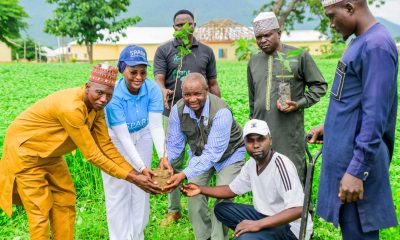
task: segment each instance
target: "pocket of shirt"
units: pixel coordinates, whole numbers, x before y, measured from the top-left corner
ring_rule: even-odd
[[[336,70],[335,77],[332,85],[331,92],[331,96],[338,101],[341,101],[342,96],[342,92],[344,84],[346,74],[347,66],[343,61],[339,60]]]

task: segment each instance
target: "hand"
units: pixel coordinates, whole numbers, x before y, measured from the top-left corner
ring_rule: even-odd
[[[126,180],[134,184],[140,188],[144,191],[150,193],[157,194],[161,193],[161,188],[149,177],[139,173],[134,170],[132,170],[128,175],[126,178]]]
[[[248,220],[244,220],[238,224],[234,232],[234,237],[238,237],[242,234],[248,232],[257,232],[261,230],[261,226],[260,226],[258,221]]]
[[[191,184],[184,185],[180,187],[180,189],[185,195],[186,196],[191,197],[195,196],[199,194],[201,194],[201,190],[199,186],[193,183],[189,183]]]
[[[278,110],[279,110],[286,113],[292,112],[298,109],[298,105],[297,102],[293,101],[290,101],[286,100],[287,107],[285,109],[282,105],[278,99],[277,101],[277,106]]]
[[[167,181],[167,183],[166,190],[167,188],[169,193],[170,192],[176,188],[185,178],[186,177],[184,173],[182,172],[180,173],[178,173],[172,176],[170,180]]]
[[[167,169],[171,177],[173,174],[173,169],[171,165],[166,157],[162,157],[161,159],[160,157],[159,164],[159,168],[162,169]]]
[[[313,135],[311,139],[307,139],[308,142],[311,143],[323,144],[323,140],[318,140],[319,137],[323,137],[324,133],[324,126],[322,125],[315,127],[314,128],[310,130],[309,134]]]
[[[147,167],[146,167],[142,170],[142,174],[150,178],[153,178],[151,177],[158,175],[155,173]]]
[[[345,173],[340,182],[339,192],[338,196],[343,204],[345,203],[349,203],[357,201],[363,199],[364,188],[363,187],[363,182],[362,180],[347,173]]]
[[[163,96],[164,106],[166,109],[170,109],[169,108],[168,102],[169,96],[173,94],[173,91],[169,89],[162,89]]]

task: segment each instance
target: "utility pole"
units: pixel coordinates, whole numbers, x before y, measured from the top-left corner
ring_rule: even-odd
[[[38,43],[38,57],[40,63],[41,61],[41,46],[39,41]]]
[[[26,59],[26,39],[24,39],[24,62]]]
[[[62,35],[61,40],[61,55],[64,62],[65,62],[64,53],[64,39]]]
[[[35,62],[37,63],[38,62],[37,51],[37,46],[36,41],[34,46],[35,48]]]
[[[58,55],[59,59],[59,62],[62,63],[61,53],[60,44],[60,37],[57,37],[57,41],[58,45],[57,51],[58,50],[60,51],[58,53],[56,51],[56,55],[57,53]]]

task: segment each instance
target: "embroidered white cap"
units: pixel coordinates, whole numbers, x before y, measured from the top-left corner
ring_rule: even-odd
[[[325,7],[338,3],[344,1],[342,0],[321,0],[321,2],[323,6],[324,7]]]
[[[253,21],[253,27],[255,35],[256,36],[266,31],[269,31],[274,29],[278,29],[280,28],[279,25],[278,20],[274,12],[260,12]]]
[[[268,126],[266,122],[262,120],[254,119],[252,119],[247,122],[246,123],[243,129],[243,138],[250,134],[259,134],[263,136],[265,136],[270,135],[270,131]]]

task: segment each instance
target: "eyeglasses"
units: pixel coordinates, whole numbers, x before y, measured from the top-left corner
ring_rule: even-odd
[[[174,26],[178,28],[182,28],[186,23],[182,23],[178,24],[174,24]],[[187,22],[189,26],[189,27],[193,27],[194,26],[194,22]]]

